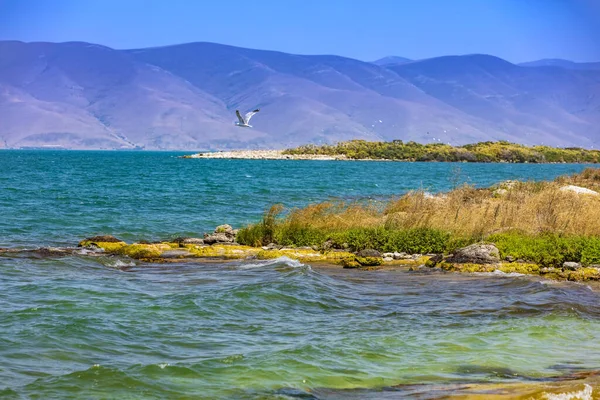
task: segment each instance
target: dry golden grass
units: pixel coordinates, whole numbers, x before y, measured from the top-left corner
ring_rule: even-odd
[[[422,227],[440,229],[464,237],[482,237],[507,230],[517,230],[530,234],[552,232],[567,235],[600,235],[600,196],[561,191],[560,187],[569,184],[600,190],[600,169],[589,168],[579,174],[559,178],[553,182],[518,182],[502,185],[495,189],[476,189],[467,185],[443,194],[435,196],[419,191],[409,193],[382,206],[375,204],[349,204],[330,202],[317,204],[292,211],[283,222],[289,226],[302,226],[325,230],[337,231],[354,228],[383,227],[394,229],[418,228]]]

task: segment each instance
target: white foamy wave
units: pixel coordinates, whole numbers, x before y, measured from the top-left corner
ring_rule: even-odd
[[[157,364],[159,368],[163,369],[171,365],[168,363],[161,363]]]
[[[89,247],[91,248],[83,248],[75,250],[74,254],[85,255],[94,255],[101,254],[105,252],[105,250],[101,248],[93,248]]]
[[[593,390],[591,386],[587,384],[584,384],[584,389],[575,392],[557,393],[544,393],[546,399],[551,400],[593,400]]]
[[[118,259],[110,259],[112,260],[107,260],[103,262],[104,265],[111,268],[117,268],[117,269],[125,267],[132,267],[136,265],[133,261],[125,261]]]
[[[305,265],[296,260],[290,258],[285,256],[284,256],[273,259],[256,262],[242,264],[239,268],[243,269],[247,269],[262,268],[274,265],[278,265],[283,264],[286,266],[294,268],[304,267]]]
[[[512,277],[516,277],[525,276],[526,274],[519,273],[515,272],[506,273],[497,269],[492,272],[477,272],[475,273],[479,275],[490,276],[495,276]]]

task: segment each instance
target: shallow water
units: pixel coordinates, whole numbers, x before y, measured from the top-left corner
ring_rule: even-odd
[[[492,274],[469,275],[399,271],[353,271],[315,265],[304,265],[288,259],[218,263],[145,264],[125,258],[82,255],[42,258],[31,253],[0,256],[0,398],[238,398],[245,399],[434,398],[435,388],[467,382],[538,383],[553,378],[600,367],[600,297],[598,287],[568,282],[558,283],[529,277]],[[30,247],[74,244],[85,236],[107,233],[129,240],[162,238],[174,235],[198,235],[225,221],[237,225],[258,219],[266,206],[277,201],[293,207],[328,198],[381,198],[422,186],[432,191],[451,188],[454,164],[214,160],[183,160],[170,153],[68,152],[0,151],[0,247]],[[542,179],[583,169],[581,165],[460,164],[462,178],[480,186],[512,178]]]

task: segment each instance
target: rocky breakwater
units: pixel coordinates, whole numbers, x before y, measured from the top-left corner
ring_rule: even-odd
[[[352,257],[352,253],[335,250],[330,251],[315,249],[309,247],[295,248],[272,245],[260,247],[242,245],[236,242],[237,231],[229,225],[220,225],[211,233],[205,233],[202,238],[196,237],[179,237],[163,241],[151,242],[139,242],[129,244],[113,236],[96,236],[85,239],[79,242],[78,247],[94,252],[114,256],[123,256],[149,262],[169,262],[199,259],[215,259],[224,260],[247,259],[272,259],[284,256],[304,262],[325,262],[333,264],[339,264],[343,258]]]
[[[180,158],[195,158],[218,159],[251,159],[274,160],[345,160],[348,158],[344,155],[338,155],[334,156],[324,155],[320,155],[302,154],[298,155],[284,154],[282,150],[237,150],[233,151],[207,152],[183,156]]]
[[[262,260],[286,257],[302,262],[321,263],[355,269],[370,270],[375,269],[406,268],[410,271],[423,271],[435,268],[445,272],[466,273],[489,273],[535,275],[555,280],[584,281],[600,281],[600,265],[583,265],[578,262],[567,261],[558,266],[543,266],[524,259],[515,259],[509,256],[502,257],[497,247],[492,243],[476,243],[456,250],[450,254],[432,254],[382,253],[374,249],[366,249],[356,252],[347,249],[335,249],[327,246],[317,247],[286,247],[272,243],[266,246],[256,247],[242,245],[236,242],[237,231],[229,225],[220,225],[211,233],[204,234],[202,238],[180,237],[165,241],[151,242],[141,242],[129,244],[112,236],[96,236],[82,240],[78,246],[87,254],[98,255],[121,256],[149,262],[178,262],[202,259],[234,260],[239,259],[253,259]],[[43,255],[64,256],[70,252],[47,252],[42,251]]]

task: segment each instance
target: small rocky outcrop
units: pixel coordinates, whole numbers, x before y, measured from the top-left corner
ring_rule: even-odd
[[[82,247],[90,244],[99,242],[102,243],[119,243],[123,242],[123,241],[111,235],[98,235],[100,236],[95,236],[87,238],[83,240],[78,243],[78,247]]]
[[[500,262],[499,249],[493,244],[473,244],[466,247],[456,250],[453,255],[447,257],[445,261],[451,263],[487,264],[495,264]]]
[[[223,225],[219,225],[212,234],[205,234],[203,239],[203,243],[211,245],[217,243],[231,243],[235,242],[235,237],[237,233],[229,224],[225,224]]]

